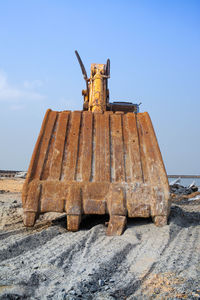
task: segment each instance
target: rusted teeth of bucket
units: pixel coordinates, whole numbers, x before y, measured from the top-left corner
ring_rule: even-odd
[[[48,110],[45,116],[38,139],[36,143],[23,189],[22,197],[24,212],[24,226],[34,226],[37,213],[52,212],[66,212],[68,229],[74,231],[78,230],[82,214],[110,214],[110,219],[107,231],[107,235],[122,234],[126,224],[126,217],[152,217],[156,225],[162,225],[166,224],[170,208],[168,180],[153,127],[148,113],[133,113],[111,112],[97,113],[77,111],[73,112],[67,111],[59,112]]]

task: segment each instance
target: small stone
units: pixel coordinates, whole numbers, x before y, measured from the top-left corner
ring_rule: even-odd
[[[76,290],[76,295],[79,297],[83,296],[82,295],[82,291],[80,290]]]
[[[114,297],[112,298],[116,299],[116,297],[114,293],[110,293],[109,296]]]
[[[84,273],[86,271],[85,267],[84,269],[80,271],[80,273]]]
[[[98,290],[97,286],[93,285],[92,285],[90,289],[90,292],[94,293]]]
[[[110,289],[110,287],[108,286],[106,286],[105,289],[106,290]]]
[[[72,296],[71,296],[67,299],[70,300],[76,300],[76,297]]]
[[[55,299],[60,300],[66,300],[67,299],[67,295],[66,292],[62,292],[61,290],[61,292],[57,294],[57,298]]]
[[[114,283],[116,281],[114,279],[110,279],[109,281],[110,283]]]
[[[89,291],[89,290],[87,286],[84,286],[82,290],[82,294],[90,292]]]
[[[192,296],[197,297],[199,297],[200,295],[195,293],[192,293]]]
[[[73,290],[72,289],[69,293],[72,295],[76,295],[76,292]]]
[[[29,281],[29,285],[36,286],[40,285],[39,284],[39,280],[40,282],[39,278],[39,274],[35,272],[31,274]]]
[[[104,280],[101,280],[101,278],[98,282],[99,286],[104,286],[105,284]]]
[[[155,294],[159,294],[160,293],[160,289],[159,288],[155,288],[154,291]]]
[[[36,265],[32,268],[34,269],[38,269],[40,267]]]

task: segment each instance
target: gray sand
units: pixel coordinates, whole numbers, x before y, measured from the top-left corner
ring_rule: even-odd
[[[66,218],[65,214],[50,213],[41,215],[34,228],[24,228],[22,221],[21,193],[6,193],[0,195],[0,299],[144,299],[200,299],[200,200],[189,201],[185,200],[173,203],[169,220],[169,225],[159,228],[155,226],[150,219],[129,219],[127,228],[123,235],[118,237],[109,237],[105,235],[106,228],[104,224],[108,220],[108,216],[87,216],[82,222],[80,231],[72,233],[65,230]]]

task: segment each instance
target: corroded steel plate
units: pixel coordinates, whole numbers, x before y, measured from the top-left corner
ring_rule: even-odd
[[[132,113],[114,112],[94,113],[87,111],[66,111],[60,112],[47,110],[32,157],[23,189],[22,197],[24,213],[24,225],[29,226],[34,225],[36,214],[51,211],[58,212],[67,211],[68,230],[77,230],[83,214],[102,214],[109,213],[110,219],[107,234],[122,234],[126,221],[126,216],[133,217],[152,217],[157,225],[162,225],[166,223],[170,208],[168,179],[152,124],[148,113]]]

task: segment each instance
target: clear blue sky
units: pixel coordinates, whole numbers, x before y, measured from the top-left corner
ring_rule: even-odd
[[[43,117],[47,108],[59,110],[82,110],[82,100],[81,91],[85,86],[78,63],[74,54],[74,49],[78,50],[89,73],[91,62],[104,63],[109,56],[111,62],[111,77],[109,84],[111,100],[142,102],[141,111],[148,111],[152,119],[168,174],[183,173],[200,174],[200,16],[200,1],[191,0],[155,1],[114,0],[88,1],[47,0],[11,1],[0,1],[0,160],[0,169],[26,170],[37,138]]]

